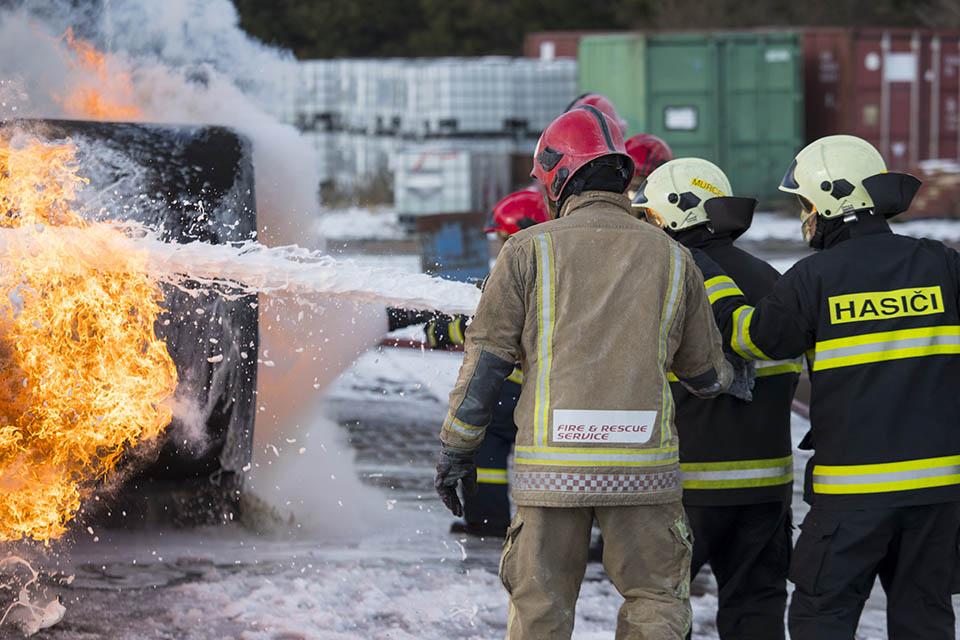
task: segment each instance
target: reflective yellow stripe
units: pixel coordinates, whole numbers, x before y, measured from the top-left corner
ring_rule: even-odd
[[[708,299],[711,305],[720,299],[731,296],[744,295],[734,281],[729,276],[717,276],[705,281],[705,287],[708,295]]]
[[[477,467],[477,478],[479,483],[488,484],[508,484],[508,473],[506,469],[486,468]]]
[[[816,342],[812,359],[814,371],[907,358],[941,355],[960,354],[960,326],[948,325],[864,334]]]
[[[886,463],[858,465],[815,465],[813,472],[813,492],[825,494],[857,494],[902,491],[960,484],[960,455]]]
[[[456,318],[448,323],[448,331],[451,343],[455,345],[463,345],[465,341],[464,336],[460,329],[460,322],[458,318]]]
[[[552,347],[555,307],[555,277],[552,241],[549,234],[542,234],[537,237],[536,251],[538,262],[537,290],[539,328],[538,335],[538,378],[535,399],[535,441],[546,445],[549,432],[550,400],[549,378],[552,359]]]
[[[614,467],[663,466],[677,463],[679,459],[678,446],[654,449],[588,449],[557,447],[538,447],[516,446],[515,451],[515,463],[520,464],[548,466]]]
[[[465,423],[449,413],[448,413],[444,421],[443,427],[452,431],[458,434],[462,437],[469,440],[475,440],[481,438],[485,430],[485,426],[476,426]]]
[[[659,330],[659,344],[658,363],[660,370],[664,370],[667,354],[669,335],[676,309],[678,305],[683,284],[684,266],[682,255],[675,244],[671,243],[671,268],[669,274],[669,288],[664,300]],[[673,400],[668,379],[663,381],[661,396],[661,447],[665,447],[671,436],[670,422],[673,414],[672,404]]]
[[[802,358],[775,361],[769,360],[755,362],[756,377],[765,377],[789,373],[794,374],[798,374],[802,372]]]
[[[794,374],[798,374],[802,372],[802,362],[800,358],[789,360],[781,360],[777,361],[769,360],[763,360],[755,361],[755,369],[756,377],[763,377],[779,375],[789,373]],[[670,371],[667,377],[670,382],[680,382],[679,378]]]
[[[518,384],[522,384],[523,380],[523,374],[521,368],[518,366],[513,369],[513,370],[506,380],[508,380]]]
[[[755,345],[749,332],[750,324],[755,308],[744,305],[735,310],[732,317],[733,327],[731,335],[731,345],[735,352],[745,359],[752,360],[773,360]]]
[[[791,483],[793,479],[793,460],[791,455],[783,458],[699,463],[681,463],[682,481],[684,489],[726,489],[770,486]]]

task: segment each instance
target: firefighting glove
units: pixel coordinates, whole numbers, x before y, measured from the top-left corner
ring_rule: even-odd
[[[439,315],[425,325],[424,330],[427,342],[432,348],[447,348],[453,346],[464,345],[467,316],[462,315],[452,316]]]
[[[477,480],[477,470],[473,453],[458,452],[445,447],[441,447],[434,483],[438,494],[443,503],[455,516],[459,517],[463,516],[463,508],[457,493],[457,482],[462,482],[464,494],[468,496],[476,495],[478,491]]]
[[[753,362],[745,360],[737,356],[725,352],[726,358],[731,365],[733,369],[734,376],[732,381],[724,393],[726,393],[746,402],[751,402],[753,398],[752,393],[755,383],[755,367]]]

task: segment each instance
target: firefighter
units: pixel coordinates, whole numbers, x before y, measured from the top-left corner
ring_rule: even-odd
[[[604,114],[612,119],[620,131],[621,136],[625,137],[628,126],[627,121],[620,117],[612,103],[606,95],[593,92],[588,92],[580,95],[573,100],[563,112],[568,112],[573,109],[585,105],[594,106]]]
[[[754,359],[792,358],[806,353],[811,377],[811,428],[799,446],[815,451],[806,469],[804,497],[812,506],[803,523],[790,567],[790,580],[796,585],[787,618],[793,639],[853,639],[862,607],[878,574],[886,595],[889,638],[954,639],[954,614],[951,602],[951,571],[956,560],[960,515],[960,399],[956,389],[960,374],[960,256],[939,242],[894,235],[886,219],[907,210],[921,182],[912,176],[888,172],[879,151],[862,139],[844,135],[821,138],[800,151],[779,187],[800,200],[803,238],[817,253],[800,261],[780,279],[771,294],[752,304],[729,274],[705,255],[697,254],[724,337],[741,356]]]
[[[791,404],[801,369],[800,359],[781,361],[756,362],[756,383],[750,404],[727,395],[704,401],[691,394],[671,375],[680,445],[680,461],[684,504],[695,537],[690,579],[709,561],[718,584],[717,629],[722,640],[783,640],[787,572],[792,539],[790,509],[792,494],[793,468],[790,423]],[[749,228],[756,203],[754,199],[733,197],[729,180],[717,166],[703,159],[684,158],[667,162],[651,174],[634,198],[634,207],[683,246],[704,251],[740,284],[749,303],[754,303],[771,292],[780,274],[771,266],[734,246],[734,240]],[[727,290],[711,290],[712,282],[705,283],[713,300]]]
[[[680,501],[681,487],[672,398],[666,376],[668,366],[700,395],[717,395],[734,379],[733,392],[749,397],[749,375],[736,376],[723,354],[700,274],[687,251],[658,231],[632,217],[624,192],[635,171],[616,123],[593,106],[585,105],[560,115],[543,133],[536,148],[532,175],[543,185],[553,220],[519,232],[507,240],[487,282],[467,334],[466,352],[441,432],[441,451],[434,483],[443,502],[456,516],[463,512],[456,490],[461,481],[466,494],[476,486],[475,452],[481,445],[504,381],[518,360],[523,361],[524,377],[515,417],[518,428],[511,493],[517,508],[504,544],[499,576],[510,598],[507,638],[569,638],[573,629],[575,603],[586,565],[592,522],[596,516],[605,542],[603,565],[625,600],[619,612],[617,638],[683,638],[691,622],[688,581],[691,539]]]
[[[646,180],[648,176],[665,163],[674,159],[671,149],[663,140],[650,134],[640,134],[631,137],[625,141],[625,149],[634,161],[635,167],[635,174],[626,192],[629,199],[633,200],[641,184]]]
[[[454,522],[450,532],[489,537],[504,537],[510,521],[509,486],[507,460],[515,442],[517,430],[513,416],[519,396],[523,374],[518,362],[504,383],[483,442],[476,454],[478,491],[476,495],[463,497],[463,522]],[[504,197],[493,209],[491,223],[484,231],[496,233],[501,243],[520,230],[548,220],[549,216],[541,195],[528,191],[520,191]],[[450,345],[463,345],[467,318],[462,315],[454,317],[444,316],[433,319],[425,326],[428,342],[434,347],[444,347]]]

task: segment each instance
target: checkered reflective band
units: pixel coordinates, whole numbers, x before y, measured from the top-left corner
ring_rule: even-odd
[[[590,493],[632,493],[670,490],[681,486],[680,474],[678,470],[673,471],[636,475],[614,474],[594,474],[551,472],[515,472],[513,480],[513,489],[519,491],[548,491]]]

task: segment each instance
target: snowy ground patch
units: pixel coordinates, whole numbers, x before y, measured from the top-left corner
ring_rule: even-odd
[[[391,205],[371,208],[352,207],[344,209],[328,209],[321,212],[316,224],[316,232],[326,240],[346,241],[357,240],[404,240],[408,235],[399,223],[396,212]]]

